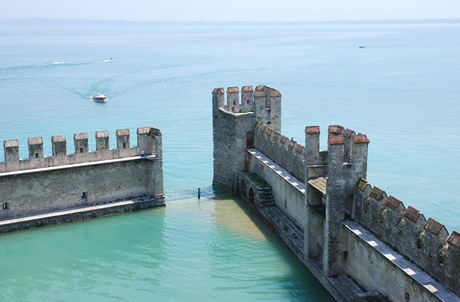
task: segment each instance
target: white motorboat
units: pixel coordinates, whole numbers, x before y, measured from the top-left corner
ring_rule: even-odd
[[[102,93],[95,93],[92,97],[93,100],[97,102],[106,102],[107,97]]]

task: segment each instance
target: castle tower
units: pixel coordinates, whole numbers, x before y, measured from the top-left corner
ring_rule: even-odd
[[[365,134],[359,134],[355,136],[352,130],[344,130],[342,126],[335,125],[329,126],[328,141],[327,174],[325,213],[323,253],[323,271],[326,275],[330,276],[338,272],[338,263],[340,254],[347,249],[343,246],[346,244],[345,240],[341,235],[342,221],[348,218],[353,218],[355,209],[355,193],[356,187],[360,179],[366,177],[367,169],[367,161],[368,145],[369,141]]]
[[[342,221],[347,218],[354,218],[355,212],[355,190],[360,179],[366,177],[367,168],[368,138],[363,134],[355,135],[354,131],[338,125],[333,125],[328,128],[328,151],[319,151],[319,140],[320,130],[318,126],[308,126],[305,131],[306,135],[305,141],[306,155],[305,183],[306,189],[305,199],[306,207],[306,220],[304,236],[304,257],[308,258],[321,256],[323,265],[323,272],[329,276],[338,272],[339,257],[345,249],[346,242],[341,235]]]
[[[213,121],[214,165],[213,185],[232,191],[236,190],[235,176],[235,172],[240,171],[245,169],[246,154],[246,149],[253,148],[255,125],[257,121],[270,125],[278,132],[281,128],[281,96],[280,92],[267,86],[259,85],[254,93],[253,86],[243,86],[242,89],[241,101],[240,103],[239,91],[239,87],[229,87],[227,90],[227,102],[225,102],[225,92],[224,88],[217,88],[212,91]]]

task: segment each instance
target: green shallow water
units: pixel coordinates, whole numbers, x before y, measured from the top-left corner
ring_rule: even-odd
[[[264,224],[244,201],[234,199],[229,194],[223,194],[221,201],[203,198],[199,201],[195,198],[169,202],[166,207],[81,222],[0,235],[0,266],[2,270],[0,277],[0,301],[314,301],[332,301],[325,290],[307,271],[276,235]]]

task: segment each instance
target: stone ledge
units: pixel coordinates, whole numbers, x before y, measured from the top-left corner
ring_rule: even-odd
[[[247,152],[260,161],[266,166],[272,170],[285,180],[287,182],[298,190],[303,194],[305,194],[305,184],[301,181],[296,178],[291,174],[283,168],[274,162],[261,152],[256,149],[247,149]]]
[[[97,165],[114,163],[144,159],[144,157],[140,156],[135,156],[133,157],[123,158],[98,161],[89,162],[74,164],[70,164],[43,168],[39,168],[26,170],[20,170],[0,173],[0,177],[19,175],[24,174],[33,173],[46,172],[55,170],[68,169],[73,168],[90,166]],[[155,156],[150,156],[153,157]]]
[[[164,198],[159,199],[149,196],[145,196],[130,200],[118,201],[94,206],[75,208],[29,216],[4,220],[0,220],[0,233],[4,233],[13,231],[33,228],[47,225],[65,223],[90,219],[102,216],[112,215],[121,213],[134,211],[153,207],[164,206],[165,204]]]

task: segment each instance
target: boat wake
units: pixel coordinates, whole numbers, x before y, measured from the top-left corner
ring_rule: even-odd
[[[110,63],[115,61],[112,58],[101,61],[93,62],[87,62],[73,63],[69,61],[64,60],[60,61],[55,61],[51,63],[46,63],[35,65],[9,66],[11,67],[0,67],[0,73],[5,73],[18,72],[22,71],[29,70],[44,68],[49,68],[56,67],[60,66],[65,67],[96,64],[105,63]]]
[[[96,64],[106,63],[110,63],[115,61],[114,60],[110,58],[111,59],[107,59],[102,61],[96,62]]]
[[[50,66],[57,65],[70,64],[70,62],[68,61],[56,61],[52,63],[47,63],[40,65],[37,66]]]

